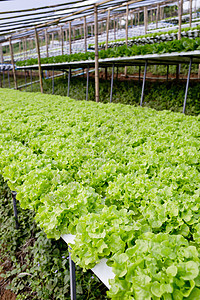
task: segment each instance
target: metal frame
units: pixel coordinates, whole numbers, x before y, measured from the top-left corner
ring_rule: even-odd
[[[144,93],[145,83],[146,77],[147,65],[147,61],[146,59],[144,73],[143,80],[142,91],[141,95],[140,106],[142,106],[144,98]]]
[[[191,56],[190,60],[188,74],[186,86],[185,95],[183,109],[183,113],[185,113],[186,105],[188,90],[190,77],[191,71],[192,62],[192,58]]]
[[[69,251],[69,261],[70,277],[70,290],[71,300],[76,300],[76,279],[75,268],[75,264],[71,258],[71,255]]]

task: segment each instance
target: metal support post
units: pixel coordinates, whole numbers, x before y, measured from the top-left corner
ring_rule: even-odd
[[[71,72],[71,66],[69,66],[68,75],[68,84],[67,97],[69,97],[70,86]]]
[[[54,94],[54,69],[53,67],[52,74],[52,94]]]
[[[13,202],[14,215],[15,219],[16,229],[19,229],[18,216],[16,202],[16,197],[17,193],[15,191],[11,191]]]
[[[71,300],[76,300],[76,280],[75,267],[75,263],[72,261],[70,251],[69,254],[69,261],[70,277],[70,288]]]
[[[87,73],[87,79],[86,92],[86,101],[88,101],[88,97],[89,83],[89,66],[88,64]]]
[[[144,97],[144,93],[145,83],[146,78],[147,64],[147,59],[145,62],[145,68],[143,78],[142,92],[141,96],[140,105],[141,107],[143,102]]]
[[[186,104],[188,91],[189,84],[191,71],[192,62],[192,58],[190,58],[189,68],[188,73],[187,81],[186,85],[185,96],[183,108],[183,113],[185,113]]]
[[[110,104],[112,101],[113,87],[114,73],[114,63],[112,66],[112,71],[111,84],[110,98]]]

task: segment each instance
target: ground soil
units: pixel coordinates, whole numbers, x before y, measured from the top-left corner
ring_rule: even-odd
[[[2,274],[9,270],[12,267],[10,262],[7,260],[0,264],[0,269],[2,266],[2,271],[0,273],[0,300],[16,300],[16,295],[11,291],[6,289],[7,284],[8,286],[8,281],[7,283],[6,279],[2,278],[1,275]]]
[[[0,300],[16,300],[16,296],[12,291],[8,290],[6,290],[6,284],[4,278],[1,278],[0,276]]]

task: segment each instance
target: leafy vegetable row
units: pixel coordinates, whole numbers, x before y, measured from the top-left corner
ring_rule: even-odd
[[[187,38],[182,38],[184,39],[171,41],[160,43],[141,45],[135,45],[131,47],[128,47],[125,45],[118,47],[111,48],[104,50],[99,51],[99,58],[104,59],[104,58],[119,57],[128,56],[141,55],[158,53],[162,54],[163,53],[169,53],[174,52],[187,51],[200,50],[200,38],[197,38],[194,40]],[[54,63],[69,62],[73,61],[90,60],[94,60],[95,56],[94,52],[87,52],[85,53],[77,53],[69,55],[61,55],[54,57],[41,58],[41,64]],[[24,61],[20,61],[15,64],[18,66],[25,66],[30,65],[37,64],[37,59],[31,59]]]
[[[159,41],[172,40],[178,39],[178,29],[174,29],[176,30],[171,30],[164,32],[160,32],[150,33],[143,35],[135,37],[129,37],[128,40],[128,45],[131,46],[135,44],[155,43]],[[191,27],[183,28],[181,33],[182,37],[186,37],[193,38],[199,37],[200,31],[199,33],[200,27],[200,26],[196,26],[198,27]],[[124,38],[118,39],[111,41],[109,41],[108,46],[109,47],[113,47],[121,45],[123,45],[126,41],[125,37]],[[99,47],[102,49],[106,48],[105,47],[106,42],[105,41],[99,43]],[[93,49],[95,45],[91,44],[90,43],[89,48]]]
[[[101,258],[106,257],[116,276],[111,282],[109,296],[113,299],[139,299],[143,300],[200,299],[200,226],[199,222],[200,196],[200,118],[166,111],[159,112],[146,108],[127,106],[120,104],[106,104],[72,100],[64,97],[27,93],[21,93],[17,91],[0,90],[0,171],[12,190],[17,191],[17,197],[23,208],[35,210],[37,223],[44,228],[49,237],[59,238],[61,234],[67,233],[76,234],[75,244],[72,248],[72,258],[81,266],[86,269],[94,266]]]

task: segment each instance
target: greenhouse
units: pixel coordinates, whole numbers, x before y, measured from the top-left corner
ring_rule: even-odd
[[[16,0],[2,1],[0,15],[0,212],[0,300],[32,299],[39,300],[69,299],[74,300],[105,299],[128,300],[200,300],[200,69],[200,4],[198,0],[125,0],[61,0],[41,2]]]

